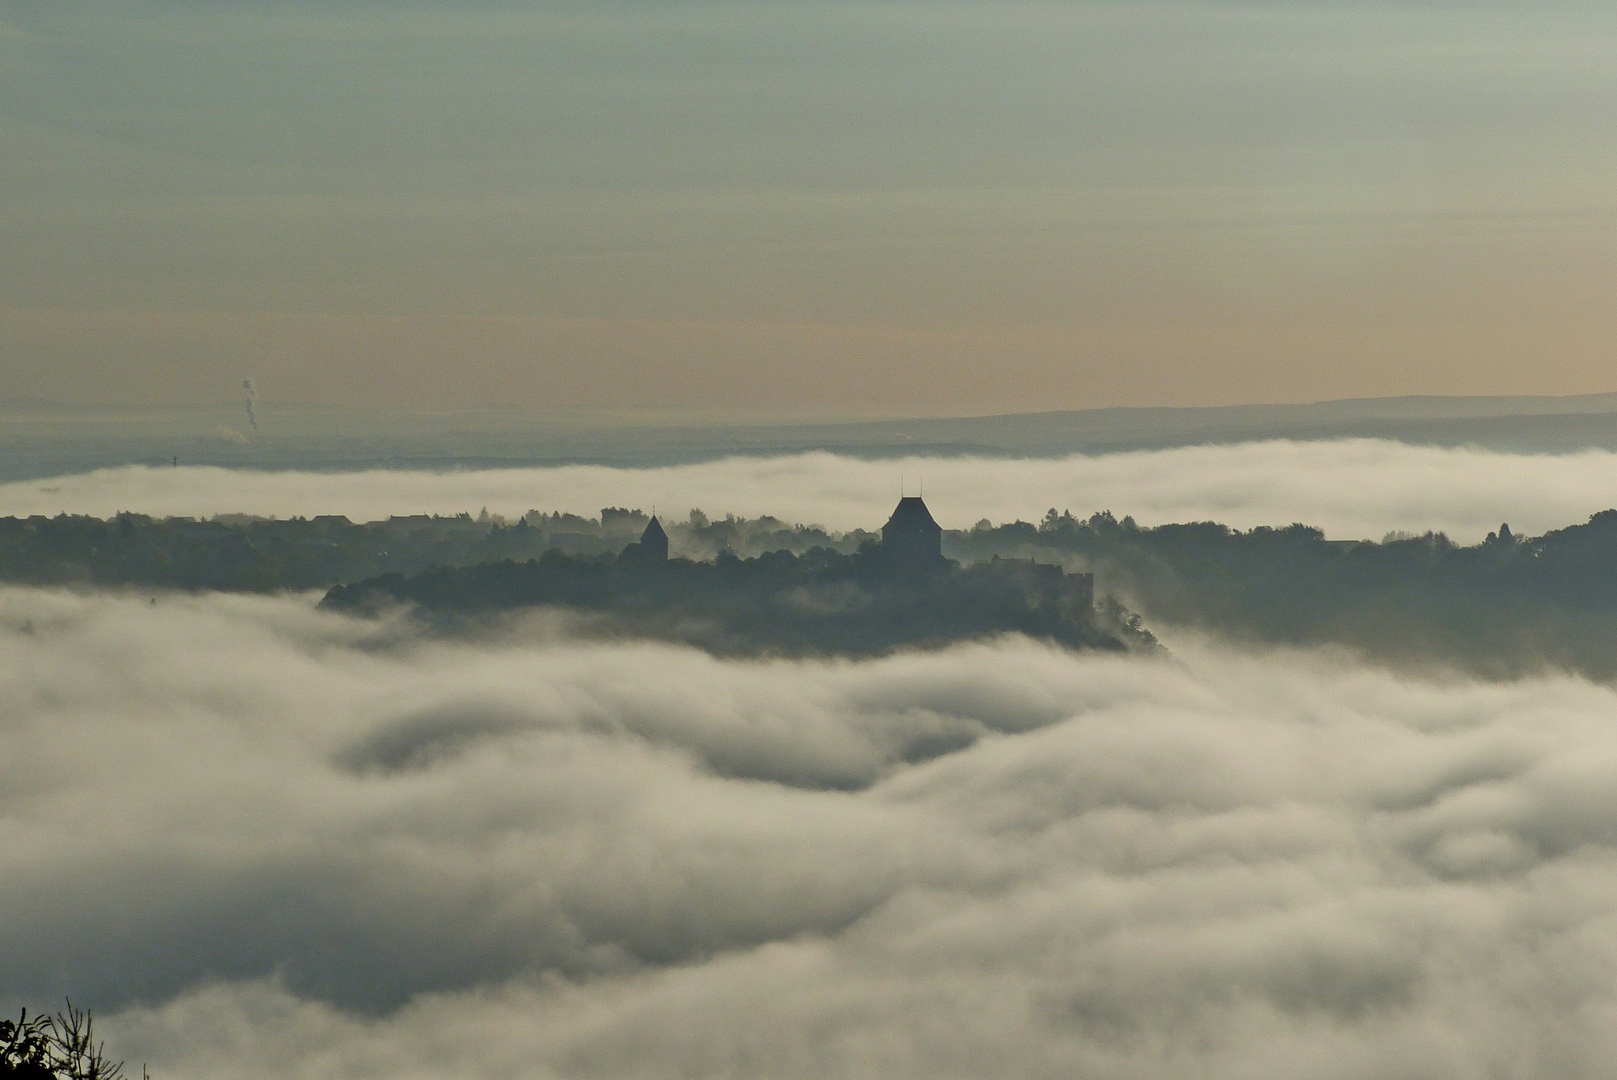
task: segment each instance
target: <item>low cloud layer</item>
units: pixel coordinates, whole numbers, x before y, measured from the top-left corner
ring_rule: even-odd
[[[767,514],[842,530],[881,525],[905,481],[913,492],[922,483],[944,527],[966,528],[980,518],[1036,520],[1051,505],[1083,514],[1105,508],[1147,524],[1212,519],[1240,528],[1300,521],[1321,527],[1334,539],[1378,539],[1389,531],[1444,531],[1457,540],[1476,541],[1506,520],[1519,532],[1535,533],[1579,522],[1617,502],[1617,453],[1594,451],[1565,455],[1532,455],[1413,446],[1375,439],[1330,442],[1273,442],[1051,459],[919,458],[870,462],[820,453],[776,458],[746,458],[653,469],[590,466],[450,472],[283,473],[137,466],[0,486],[0,514],[88,513],[104,517],[120,511],[204,517],[227,512],[291,515],[344,514],[358,521],[412,513],[495,512],[513,516],[534,509],[596,514],[601,506],[628,505],[681,515],[690,507],[749,516]]]
[[[0,590],[0,814],[0,998],[45,1005],[63,992],[95,1007],[117,1049],[165,1077],[1075,1076],[1144,1077],[1596,1077],[1617,1049],[1617,733],[1613,690],[1567,677],[1497,684],[1413,680],[1303,654],[1244,656],[1183,644],[1175,660],[1071,655],[1012,640],[859,663],[736,662],[663,646],[576,644],[555,624],[535,621],[496,645],[413,641],[398,628],[326,616],[302,598],[101,596]]]

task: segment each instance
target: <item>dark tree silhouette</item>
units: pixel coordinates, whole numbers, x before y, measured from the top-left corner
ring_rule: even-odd
[[[25,1008],[17,1021],[0,1020],[0,1078],[17,1078],[21,1080],[124,1080],[123,1063],[107,1060],[103,1045],[94,1038],[92,1017],[89,1012],[75,1007],[69,999],[64,1010],[52,1016],[29,1017]]]

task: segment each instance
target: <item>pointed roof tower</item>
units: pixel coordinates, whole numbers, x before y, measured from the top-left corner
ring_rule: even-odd
[[[668,559],[668,537],[657,518],[653,515],[638,541],[628,544],[619,555],[619,562],[640,562],[649,561],[662,562]]]
[[[669,539],[655,514],[651,518],[641,536],[639,543],[644,558],[660,561],[665,561],[668,557]]]
[[[905,563],[933,563],[942,561],[941,546],[941,528],[935,521],[922,498],[915,496],[902,497],[882,531],[882,549]]]

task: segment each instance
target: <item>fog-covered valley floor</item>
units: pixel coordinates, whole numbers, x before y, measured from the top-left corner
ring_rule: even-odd
[[[729,661],[666,645],[578,642],[545,617],[477,645],[414,639],[406,628],[317,612],[310,597],[99,595],[0,590],[0,967],[6,1006],[49,1004],[65,993],[94,1008],[114,1050],[163,1078],[793,1076],[1577,1077],[1603,1075],[1617,1039],[1617,692],[1570,676],[1492,683],[1391,673],[1320,653],[1238,653],[1184,639],[1164,658],[1065,653],[1013,639],[860,662]]]
[[[1533,533],[1583,522],[1590,514],[1617,504],[1617,453],[1603,449],[1561,454],[1420,446],[1375,438],[1309,442],[1273,441],[1104,454],[1010,459],[963,456],[867,460],[821,452],[769,457],[735,457],[690,464],[638,468],[580,465],[526,468],[323,472],[132,466],[0,485],[0,513],[16,515],[72,513],[108,517],[120,512],[205,517],[233,511],[278,516],[341,514],[362,522],[395,515],[489,511],[513,518],[533,509],[595,515],[604,506],[633,506],[680,518],[694,506],[714,515],[769,516],[841,530],[879,528],[902,491],[921,491],[944,528],[965,529],[980,519],[1037,521],[1050,506],[1082,514],[1106,509],[1144,525],[1209,520],[1243,529],[1303,522],[1337,539],[1379,539],[1389,531],[1443,531],[1456,541],[1475,543],[1507,520],[1518,533]]]

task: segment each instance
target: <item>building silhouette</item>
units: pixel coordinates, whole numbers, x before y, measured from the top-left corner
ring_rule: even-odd
[[[629,562],[637,561],[654,562],[667,562],[669,543],[667,535],[656,516],[652,516],[637,542],[631,543],[624,548],[619,557],[620,561]]]
[[[906,566],[928,566],[939,565],[944,561],[941,549],[942,529],[933,518],[921,497],[902,497],[882,531],[882,552],[896,564]]]

